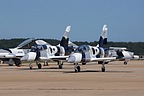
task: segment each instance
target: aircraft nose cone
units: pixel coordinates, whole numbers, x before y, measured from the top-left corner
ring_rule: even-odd
[[[80,53],[74,53],[70,55],[68,59],[68,63],[77,63],[81,62],[82,58],[82,54]]]
[[[31,61],[35,60],[36,56],[36,53],[34,52],[30,52],[28,53],[21,58],[21,61]]]

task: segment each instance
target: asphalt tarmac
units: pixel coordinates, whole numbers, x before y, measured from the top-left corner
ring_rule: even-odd
[[[23,66],[19,67],[13,66],[9,66],[5,64],[0,64],[0,96],[144,96],[144,61],[132,61],[128,62],[128,65],[124,65],[123,62],[117,61],[116,62],[112,62],[107,65],[106,66],[106,72],[101,72],[101,66],[96,63],[89,63],[86,65],[81,66],[81,72],[77,73],[74,72],[74,66],[71,64],[64,63],[63,69],[58,69],[58,67],[56,63],[50,63],[49,66],[45,66],[44,65],[42,69],[37,69],[37,67],[34,63],[34,66],[32,70],[30,70],[28,64],[23,64]]]

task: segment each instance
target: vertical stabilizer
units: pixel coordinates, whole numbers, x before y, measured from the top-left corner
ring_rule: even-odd
[[[101,47],[106,44],[107,44],[107,30],[108,30],[106,25],[104,25],[102,29],[101,36],[100,37],[98,46]]]
[[[70,32],[71,26],[67,26],[64,34],[60,42],[60,46],[67,47],[68,47],[68,43],[70,35]]]

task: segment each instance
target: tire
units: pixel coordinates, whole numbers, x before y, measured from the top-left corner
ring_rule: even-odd
[[[80,73],[80,68],[81,70],[80,66],[77,66],[78,73],[79,71]]]
[[[75,70],[76,74],[78,71],[76,67]]]
[[[32,70],[32,67],[30,67],[30,70]]]
[[[40,64],[38,64],[38,69],[41,69],[42,67],[42,65]]]
[[[18,67],[21,67],[21,64],[14,64]]]
[[[30,62],[29,67],[31,71],[33,68],[33,67]]]
[[[15,60],[15,65],[18,67],[22,66],[21,65],[21,61],[19,60]]]
[[[127,65],[127,62],[124,62],[124,65]]]
[[[86,63],[82,63],[82,65],[86,65]]]
[[[100,69],[103,71],[101,72],[105,72],[105,68]]]
[[[13,64],[9,64],[9,66],[13,66]]]
[[[59,65],[59,69],[62,69],[63,67],[63,65]]]

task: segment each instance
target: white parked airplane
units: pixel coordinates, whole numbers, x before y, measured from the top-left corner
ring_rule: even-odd
[[[103,71],[101,72],[105,72],[105,64],[109,63],[111,61],[122,60],[133,59],[135,57],[135,58],[138,56],[133,56],[135,55],[133,53],[128,51],[122,50],[118,52],[117,48],[116,47],[114,48],[115,47],[107,48],[103,48],[103,45],[106,44],[107,44],[107,29],[106,25],[104,25],[102,31],[101,36],[99,40],[99,44],[96,46],[84,45],[78,46],[74,52],[69,56],[68,61],[70,63],[74,63],[75,67],[74,66],[75,72],[80,72],[80,68],[81,70],[79,63],[83,63],[81,64],[84,65],[89,62],[93,62],[97,61],[99,63],[97,64],[102,64],[101,70]]]
[[[35,40],[31,38],[29,39],[28,39],[24,41],[15,48],[3,49],[0,50],[0,60],[1,60],[10,65],[11,67],[14,63],[16,66],[20,66],[21,62],[20,60],[22,56],[23,57],[26,53],[28,53],[30,49],[19,49],[26,45],[30,43],[31,42],[33,41],[31,40]]]
[[[72,46],[68,46],[70,33],[71,26],[67,26],[64,34],[61,40],[59,45],[55,46],[53,46],[42,40],[39,40],[35,41],[37,45],[33,48],[32,48],[30,52],[23,57],[22,56],[21,61],[36,61],[36,65],[38,66],[38,69],[41,69],[42,65],[41,66],[40,61],[50,61],[52,60],[58,62],[59,69],[62,69],[63,62],[61,61],[66,60],[67,57],[68,59],[68,55],[74,50]],[[32,68],[33,67],[31,63],[30,62],[29,66],[31,70]],[[73,45],[72,43],[69,44]]]
[[[112,57],[117,57],[117,60],[122,61],[124,61],[125,66],[126,65],[128,61],[133,59],[138,60],[139,58],[139,56],[138,55],[134,55],[134,52],[127,51],[127,48],[115,47],[109,47],[109,56]]]
[[[105,57],[105,52],[104,48],[102,48],[103,45],[107,43],[107,29],[106,25],[104,25],[102,31],[99,41],[99,44],[97,46],[83,45],[78,46],[74,52],[70,55],[68,59],[68,63],[74,63],[75,67],[74,66],[75,72],[80,72],[80,67],[78,63],[82,63],[82,65],[84,65],[89,62],[96,61],[102,62],[102,72],[106,71],[105,70],[105,68],[104,64],[105,66],[105,61],[108,60],[114,60],[117,58],[115,57]]]

